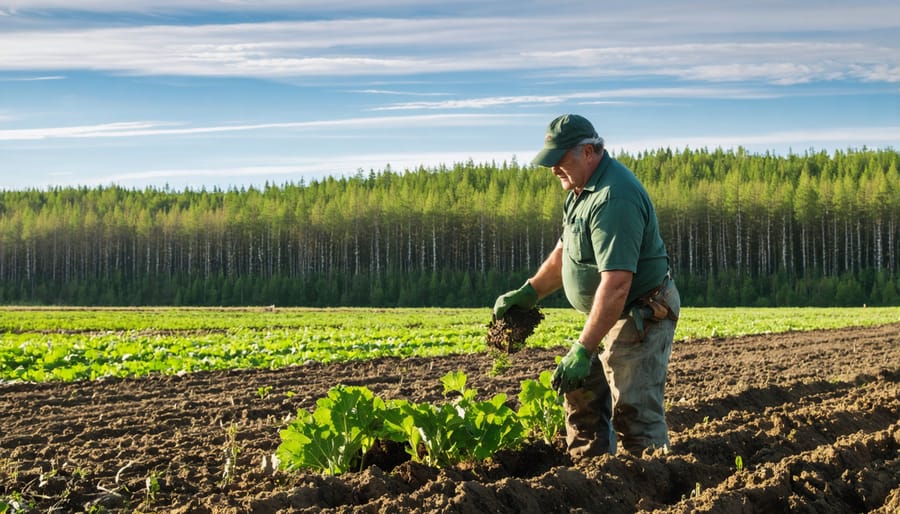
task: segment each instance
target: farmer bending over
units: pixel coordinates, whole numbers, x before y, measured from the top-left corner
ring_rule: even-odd
[[[555,118],[548,127],[544,148],[531,162],[551,169],[568,193],[564,203],[563,234],[558,244],[536,272],[522,287],[498,297],[492,314],[498,319],[513,305],[531,309],[541,299],[562,287],[572,307],[588,315],[580,336],[556,368],[552,385],[565,399],[568,452],[576,459],[606,453],[615,453],[617,436],[626,451],[639,454],[645,449],[669,446],[664,407],[664,386],[681,299],[668,270],[668,256],[659,232],[657,216],[646,190],[631,171],[605,152],[604,143],[586,118],[570,114]]]

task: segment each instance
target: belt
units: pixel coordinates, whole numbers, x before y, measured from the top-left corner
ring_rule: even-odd
[[[631,312],[633,308],[641,303],[645,303],[650,298],[656,295],[665,289],[671,279],[671,270],[668,269],[663,279],[659,285],[652,289],[640,295],[636,298],[626,305],[620,318],[627,317]]]

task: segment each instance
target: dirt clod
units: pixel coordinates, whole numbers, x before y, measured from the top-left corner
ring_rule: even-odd
[[[538,308],[526,309],[513,305],[501,318],[492,320],[488,327],[488,332],[486,340],[489,347],[508,353],[517,353],[525,347],[525,341],[545,317]]]

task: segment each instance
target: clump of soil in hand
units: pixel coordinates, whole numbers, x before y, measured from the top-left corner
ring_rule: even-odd
[[[507,353],[515,353],[525,348],[525,340],[531,335],[542,320],[544,316],[538,308],[526,309],[516,306],[511,306],[501,318],[493,320],[488,326],[487,342],[488,346]]]

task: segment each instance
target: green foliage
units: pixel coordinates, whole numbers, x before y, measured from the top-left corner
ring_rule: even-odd
[[[485,351],[485,318],[490,316],[488,309],[280,309],[276,312],[229,309],[101,309],[97,310],[0,308],[0,381],[20,380],[36,382],[85,380],[106,377],[137,377],[153,374],[172,374],[208,370],[256,368],[274,369],[313,361],[326,363],[387,357],[428,357]],[[676,340],[887,324],[900,321],[900,307],[861,308],[816,308],[788,309],[768,308],[683,308],[678,325]],[[529,339],[529,347],[556,348],[560,341],[571,340],[573,327],[583,323],[583,316],[571,309],[545,309],[546,318]],[[256,395],[271,394],[264,387],[256,391]]]
[[[490,374],[493,377],[499,376],[506,372],[511,366],[509,354],[503,351],[491,350],[492,366]]]
[[[476,391],[465,388],[466,376],[461,371],[444,375],[445,394],[457,396],[453,400],[436,405],[399,400],[385,402],[363,387],[336,386],[329,391],[327,398],[318,400],[314,413],[302,411],[281,433],[282,442],[276,451],[281,467],[288,470],[311,469],[337,474],[348,471],[357,463],[363,465],[361,458],[378,438],[407,443],[407,451],[413,460],[437,467],[446,467],[460,462],[486,459],[501,449],[517,447],[524,437],[524,430],[514,411],[505,404],[507,396],[499,394],[486,401],[476,400]]]
[[[512,163],[484,164],[469,162],[429,169],[373,172],[369,175],[239,190],[181,191],[108,187],[0,192],[0,304],[142,305],[427,306],[475,307],[489,304],[496,295],[520,284],[557,242],[563,193],[553,173]],[[900,301],[900,218],[900,153],[893,149],[863,150],[782,155],[750,155],[744,150],[656,150],[615,156],[634,170],[653,200],[685,306],[811,306],[892,305]],[[557,294],[543,300],[541,306],[565,306],[565,299]],[[871,274],[885,272],[887,280],[875,282]]]
[[[145,498],[144,503],[148,505],[156,500],[156,496],[159,492],[161,488],[158,474],[155,470],[147,476],[145,480]]]
[[[389,418],[390,438],[408,444],[407,449],[413,460],[434,466],[445,467],[462,460],[462,450],[460,446],[464,441],[465,424],[463,418],[455,405],[448,403],[437,405],[426,403],[413,403],[402,401],[396,404],[395,414]]]
[[[527,432],[534,437],[540,437],[549,444],[563,428],[565,423],[565,412],[562,397],[551,387],[552,371],[544,371],[540,375],[538,380],[527,380],[523,382],[518,396],[520,404],[517,414]]]
[[[305,468],[326,472],[333,475],[343,473],[363,464],[362,456],[374,443],[381,430],[385,408],[384,402],[365,387],[339,385],[329,391],[327,397],[319,399],[315,411],[310,413],[301,410],[289,426],[280,432],[282,441],[276,451],[276,455],[284,468],[289,470]]]
[[[445,396],[455,396],[454,400],[438,405],[423,403],[396,402],[397,409],[391,416],[387,425],[394,430],[395,440],[406,441],[412,458],[430,465],[442,467],[465,461],[484,460],[500,450],[517,446],[522,440],[524,429],[512,409],[505,405],[506,395],[498,394],[486,401],[477,401],[477,391],[465,387],[467,377],[462,371],[448,373],[442,379]],[[420,454],[420,447],[425,451]]]
[[[226,430],[226,444],[224,449],[225,457],[225,463],[223,467],[222,481],[219,483],[224,486],[231,483],[235,475],[235,469],[237,465],[237,460],[240,453],[240,447],[237,441],[238,427],[237,423],[231,423]],[[148,477],[148,488],[150,482]]]

